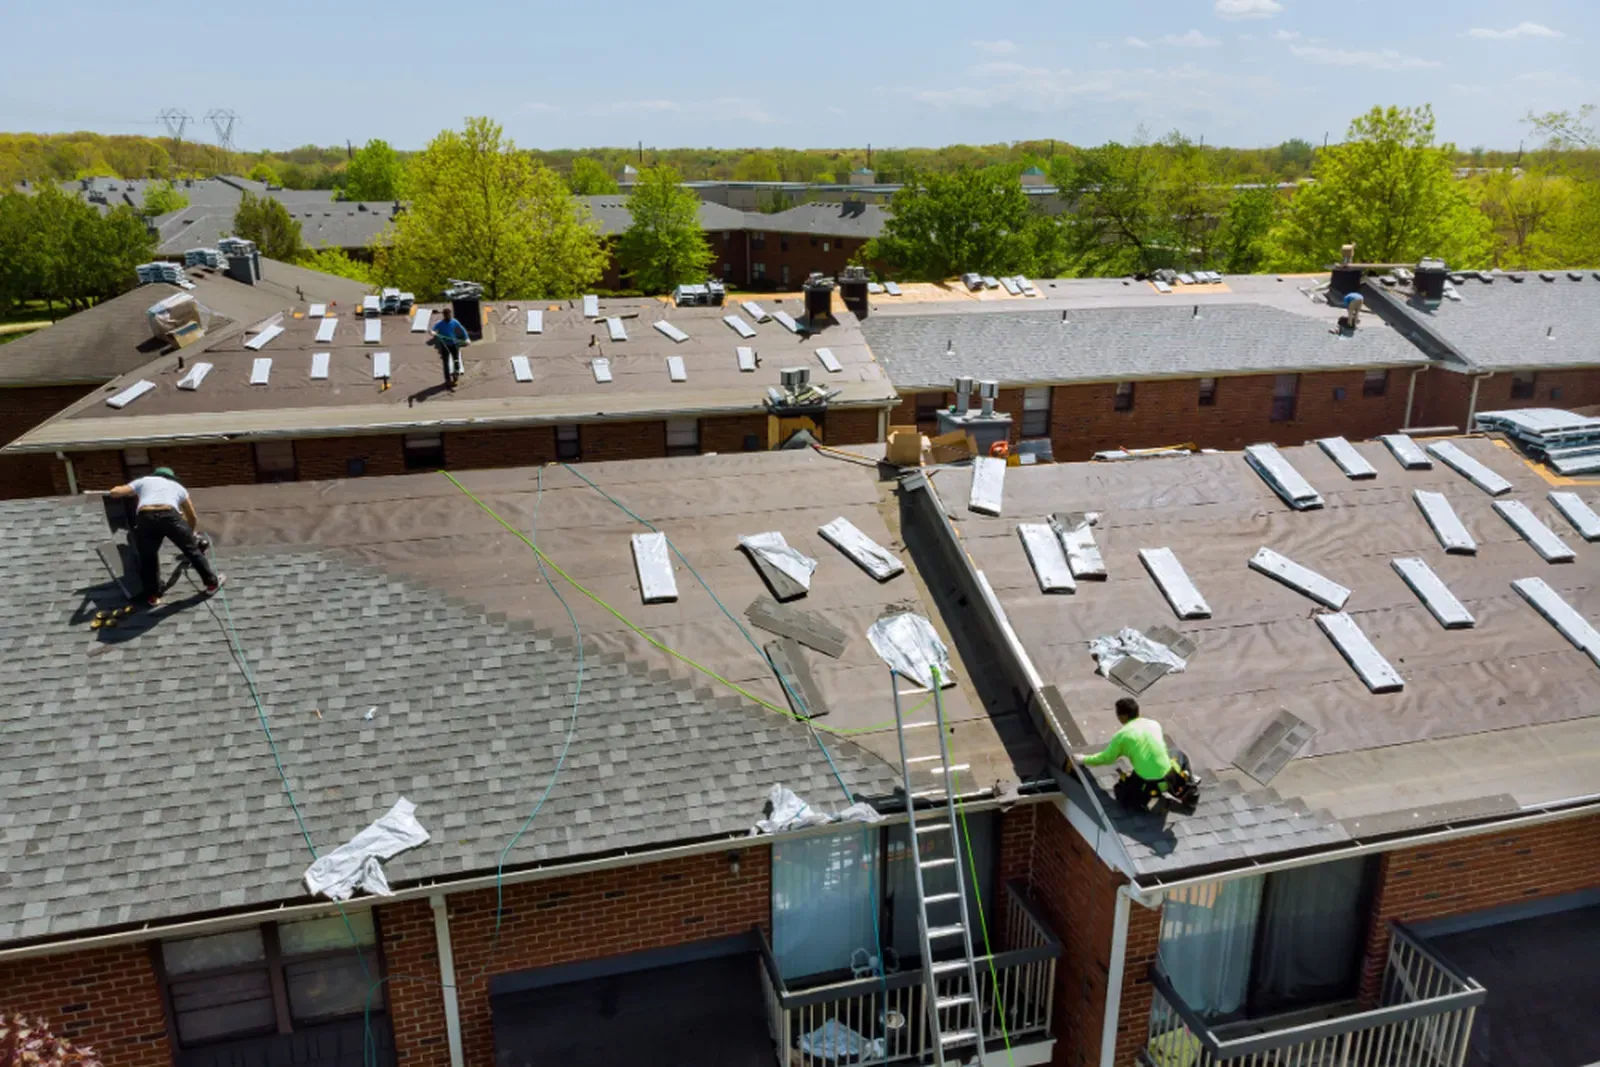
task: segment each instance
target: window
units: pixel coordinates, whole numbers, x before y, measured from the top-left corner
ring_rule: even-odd
[[[365,457],[351,457],[346,460],[346,477],[357,477],[364,476],[366,472],[366,461]]]
[[[147,448],[129,448],[123,450],[123,460],[126,477],[130,481],[136,478],[148,475],[153,469]]]
[[[787,252],[789,249],[789,240],[788,235],[780,235],[779,244],[779,248],[780,252]]]
[[[753,281],[765,280],[766,275],[766,268],[764,262],[754,262],[751,266],[751,275]]]
[[[698,455],[700,451],[700,440],[699,421],[693,418],[667,419],[666,426],[666,451],[668,456]]]
[[[841,252],[847,250],[847,242],[844,238],[837,241],[837,247]]]
[[[1198,406],[1215,406],[1217,389],[1217,379],[1213,378],[1199,378],[1198,401]]]
[[[823,241],[822,246],[822,251],[826,252],[830,251],[830,241]]]
[[[945,397],[943,393],[926,392],[915,394],[915,420],[920,428],[927,430],[936,425],[938,420],[938,413],[945,408]]]
[[[781,267],[781,285],[788,286],[790,282],[790,268],[788,264],[783,264]]]
[[[731,264],[727,262],[723,262],[721,272],[723,279],[730,279],[732,275],[732,271]]]
[[[278,482],[293,481],[297,479],[296,461],[293,441],[261,441],[254,445],[254,454],[257,482]]]
[[[1021,434],[1023,438],[1048,437],[1051,419],[1051,389],[1047,387],[1032,387],[1024,389]]]
[[[156,954],[168,1008],[180,1045],[186,1048],[231,1039],[293,1031],[304,1026],[346,1018],[359,1018],[369,1009],[368,993],[382,972],[372,911],[352,911],[339,915],[260,926],[159,944]],[[383,1011],[383,993],[372,993],[371,1010]]]
[[[809,243],[811,247],[815,248],[818,244],[818,238],[814,237],[809,238]]]
[[[1363,397],[1380,397],[1386,395],[1390,371],[1386,370],[1369,370],[1365,372],[1363,383]]]
[[[444,451],[442,435],[438,433],[406,434],[403,440],[406,470],[436,469],[444,466]]]
[[[557,425],[555,433],[556,455],[559,460],[576,461],[581,459],[581,450],[579,430],[579,426],[575,424]]]
[[[1159,950],[1160,965],[1188,1006],[1210,1020],[1248,1018],[1345,999],[1355,994],[1366,930],[1371,866],[1365,858],[1354,858],[1271,874],[1189,886],[1170,893],[1163,905]]]
[[[765,232],[759,231],[752,231],[750,234],[750,246],[755,249],[764,249],[766,238]]]
[[[1295,373],[1275,376],[1270,419],[1275,422],[1291,421],[1295,418],[1299,378]]]
[[[731,239],[731,231],[722,231],[722,239],[724,243],[728,243]]]
[[[1512,373],[1511,391],[1510,395],[1512,399],[1533,399],[1536,393],[1537,379],[1537,374],[1529,372]]]
[[[1114,410],[1118,412],[1127,412],[1133,410],[1135,388],[1133,382],[1120,382],[1116,384],[1114,399]]]

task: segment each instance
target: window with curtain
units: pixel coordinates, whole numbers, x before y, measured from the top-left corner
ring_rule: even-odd
[[[887,829],[887,863],[885,871],[885,940],[907,967],[921,955],[918,931],[915,880],[906,824]],[[994,854],[994,813],[968,814],[966,821],[972,859],[962,863],[974,951],[983,954],[983,927],[979,920],[978,900],[981,896],[985,916],[995,916]],[[923,834],[919,843],[924,861],[951,856],[951,838],[947,833]],[[953,889],[953,876],[941,868],[925,874],[929,894]],[[934,922],[954,921],[954,905],[940,906],[933,914]],[[935,810],[918,816],[924,823],[944,821],[943,814]],[[973,884],[972,867],[977,869],[977,885]],[[991,938],[997,934],[991,920]]]
[[[1163,907],[1159,957],[1162,968],[1183,1000],[1193,1009],[1209,1018],[1233,1016],[1245,1010],[1249,993],[1256,929],[1265,878],[1257,876],[1181,888],[1169,894]]]
[[[878,832],[869,828],[845,833],[781,840],[772,847],[772,900],[773,950],[783,979],[788,980],[849,968],[854,950],[865,947],[869,955],[877,954],[874,912],[877,898]]]

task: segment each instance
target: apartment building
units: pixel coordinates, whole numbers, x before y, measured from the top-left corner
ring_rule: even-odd
[[[157,466],[172,466],[190,486],[386,475],[421,469],[507,467],[561,460],[639,459],[709,452],[756,451],[780,446],[800,428],[833,445],[882,441],[894,391],[862,339],[857,320],[835,299],[833,315],[809,319],[793,301],[741,307],[674,308],[660,300],[586,300],[480,304],[481,340],[464,349],[464,374],[455,390],[445,387],[440,356],[427,342],[438,308],[373,317],[286,299],[275,313],[203,345],[157,356],[7,445],[7,453],[51,457],[56,492],[109,487]],[[797,418],[778,418],[768,404],[788,367],[803,367],[829,395]],[[119,408],[128,389],[147,390]],[[191,389],[197,365],[209,368]]]
[[[881,1037],[897,1059],[923,1054],[922,988],[891,682],[866,629],[883,614],[915,612],[946,634],[913,561],[898,550],[893,486],[868,465],[803,451],[197,490],[195,502],[228,581],[225,601],[200,602],[180,583],[164,608],[91,630],[89,615],[121,599],[95,548],[109,537],[101,500],[81,497],[0,503],[10,549],[4,559],[6,731],[0,893],[0,1009],[42,1018],[114,1067],[290,1062],[311,1064],[696,1063],[820,1063],[831,1019],[868,1032],[873,1005],[905,1020]],[[976,697],[977,664],[957,663],[939,705],[953,733],[974,913],[986,914],[985,968],[1009,998],[1005,1029],[1018,1065],[1051,1062],[1060,939],[1032,894],[1058,884],[1033,865],[1031,810],[1053,794],[1047,749],[1018,708],[987,709]],[[341,907],[308,894],[301,875],[405,797],[429,840],[382,863],[392,896],[360,892]],[[737,539],[771,530],[817,563],[808,594],[784,614]],[[682,556],[673,602],[643,602],[630,539],[660,529]],[[880,582],[817,532],[842,518],[906,567]],[[756,833],[775,785],[846,821]],[[892,962],[863,978],[872,956]]]
[[[153,283],[120,295],[0,347],[0,445],[4,445],[125,374],[149,363],[169,346],[153,335],[147,313],[152,304],[186,290],[164,283]],[[222,338],[297,302],[316,301],[333,306],[358,306],[366,288],[350,280],[263,258],[260,277],[250,285],[209,269],[191,271],[192,295],[205,310],[207,339]],[[52,469],[60,465],[51,454],[14,455],[0,455],[0,498],[39,496],[55,491]]]
[[[1600,270],[1446,273],[1441,265],[1430,272],[1420,269],[1402,279],[1391,274],[1365,280],[1361,290],[1374,310],[1436,362],[1421,386],[1417,425],[1471,427],[1475,412],[1528,407],[1578,408],[1600,404],[1600,352],[1593,340],[1600,332]]]
[[[1065,871],[1070,894],[1037,893],[1045,917],[1063,936],[1056,1064],[1383,1063],[1591,1063],[1600,1052],[1600,1028],[1583,1005],[1600,972],[1590,945],[1600,930],[1600,813],[1589,768],[1600,745],[1600,668],[1592,629],[1600,607],[1589,589],[1600,556],[1547,497],[1551,482],[1501,440],[1450,438],[1428,469],[1408,469],[1380,442],[1354,443],[1356,477],[1316,444],[1278,453],[1326,505],[1293,510],[1238,452],[1007,469],[1001,518],[971,509],[972,471],[952,467],[907,479],[900,500],[906,541],[923,572],[941,573],[945,616],[968,663],[983,648],[992,668],[977,675],[982,700],[1035,707],[1060,745],[1076,753],[1100,749],[1117,725],[1111,704],[1131,691],[1207,782],[1194,811],[1131,812],[1113,800],[1110,768],[1061,774],[1062,800],[1033,808],[1033,871]],[[1106,578],[1046,588],[1014,527],[1053,514],[1070,524],[1088,512]],[[1129,626],[1157,635],[1159,625],[1181,632],[1180,673],[1138,658],[1139,672],[1098,673],[1090,648]],[[1472,554],[1446,550],[1413,497],[1435,492],[1470,535]],[[1442,460],[1446,454],[1476,477],[1486,468],[1509,483],[1495,498]],[[1600,480],[1563,484],[1592,505],[1600,501]],[[1532,523],[1512,526],[1507,502],[1526,507]],[[1536,551],[1547,532],[1567,551]]]
[[[1078,461],[1102,451],[1189,443],[1202,448],[1236,449],[1263,439],[1290,445],[1333,434],[1361,438],[1416,425],[1414,389],[1431,358],[1382,321],[1368,315],[1353,332],[1339,327],[1340,310],[1326,302],[1314,277],[1230,276],[1221,283],[1174,287],[1130,279],[1069,279],[1035,282],[1040,297],[983,302],[907,303],[876,296],[862,329],[903,399],[893,421],[936,433],[938,410],[953,403],[952,383],[961,375],[1000,383],[999,410],[1013,415],[1012,441],[1048,440],[1057,461]]]

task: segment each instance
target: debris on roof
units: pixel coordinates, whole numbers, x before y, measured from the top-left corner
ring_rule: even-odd
[[[1349,589],[1263,545],[1248,562],[1250,568],[1275,580],[1334,611],[1342,610],[1351,593]]]
[[[1245,448],[1245,460],[1279,496],[1295,510],[1309,510],[1323,507],[1323,499],[1293,465],[1286,461],[1274,444],[1256,444]]]
[[[1512,500],[1495,500],[1493,506],[1495,511],[1502,516],[1547,563],[1566,563],[1574,561],[1575,555],[1573,550],[1522,501]]]
[[[1139,558],[1149,572],[1176,615],[1181,619],[1202,619],[1211,617],[1211,609],[1170,548],[1139,549]]]
[[[656,604],[677,601],[678,595],[669,548],[665,534],[658,532],[632,534],[631,541],[633,557],[642,601],[646,604]]]
[[[1500,496],[1513,488],[1511,482],[1495,472],[1480,461],[1466,454],[1452,441],[1436,441],[1426,446],[1429,452],[1491,496]]]
[[[323,895],[334,901],[348,900],[358,887],[370,894],[384,896],[392,894],[381,862],[427,843],[429,835],[414,815],[416,805],[401,796],[390,810],[350,840],[316,859],[304,874],[303,881],[312,895]]]
[[[1399,692],[1404,686],[1402,678],[1376,648],[1350,615],[1342,612],[1317,614],[1316,622],[1373,693]]]

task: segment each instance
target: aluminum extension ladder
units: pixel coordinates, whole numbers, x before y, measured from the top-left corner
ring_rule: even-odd
[[[901,690],[898,679],[904,677],[891,670],[896,724],[907,807],[908,829],[918,906],[918,925],[925,986],[924,995],[935,1065],[945,1067],[948,1056],[957,1062],[967,1062],[962,1050],[975,1046],[977,1054],[971,1062],[981,1063],[984,1055],[984,1021],[969,921],[961,840],[954,802],[953,773],[968,769],[967,765],[950,765],[938,667],[931,668],[934,718],[907,723],[902,715],[901,698],[930,693],[910,679],[914,687]],[[907,755],[906,732],[931,729],[937,734],[937,752],[914,756]],[[922,835],[948,835],[951,856],[927,861],[922,860]],[[937,801],[943,799],[945,821],[919,822],[915,807],[917,800]],[[935,963],[933,946],[959,938],[962,957]],[[917,771],[934,775],[934,783],[927,788],[916,788],[912,777]],[[932,908],[948,915],[952,907],[958,917],[935,923],[929,918]],[[928,893],[927,880],[939,879],[940,891]],[[940,995],[940,978],[947,979],[947,993]]]

